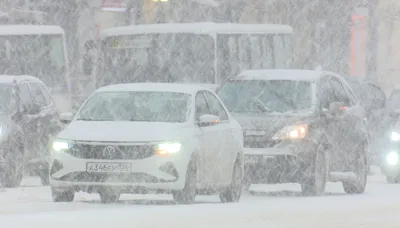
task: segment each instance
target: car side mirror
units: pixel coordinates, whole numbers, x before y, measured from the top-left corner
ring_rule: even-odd
[[[59,116],[60,122],[65,123],[63,124],[68,124],[72,121],[74,116],[73,113],[69,112],[65,112],[67,113],[61,113]]]
[[[210,126],[218,124],[219,122],[220,121],[218,116],[207,114],[200,116],[199,119],[198,123],[200,127]]]
[[[329,109],[329,113],[333,114],[334,115],[339,115],[343,113],[346,109],[347,108],[344,103],[345,102],[332,102],[331,104],[330,102]]]

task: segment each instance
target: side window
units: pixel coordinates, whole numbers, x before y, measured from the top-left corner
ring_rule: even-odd
[[[43,95],[45,100],[46,106],[51,105],[53,102],[51,97],[48,91],[44,85],[42,84],[38,84]]]
[[[40,105],[40,107],[45,107],[46,105],[47,107],[46,102],[44,95],[42,93],[40,86],[40,84],[36,83],[30,83],[30,86],[33,99],[36,104]]]
[[[224,108],[218,99],[211,93],[207,91],[204,91],[212,115],[218,116],[222,122],[223,121],[228,120],[228,116]]]
[[[323,78],[320,82],[319,97],[319,98],[322,108],[326,109],[330,109],[329,108],[330,103],[334,101],[334,95],[333,90],[327,78]]]
[[[19,88],[19,97],[20,101],[21,109],[22,110],[29,108],[31,108],[33,104],[32,96],[30,92],[30,89],[28,83],[23,83],[18,86]]]
[[[199,117],[206,114],[211,114],[210,110],[208,106],[207,101],[203,93],[204,92],[198,92],[195,99],[195,116],[197,121]]]
[[[330,82],[332,86],[334,93],[335,97],[335,101],[339,102],[343,102],[345,105],[349,106],[350,104],[350,100],[348,96],[344,87],[340,81],[334,78],[331,78]]]

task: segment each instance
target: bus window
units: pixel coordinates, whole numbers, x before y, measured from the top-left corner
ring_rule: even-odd
[[[262,46],[263,54],[262,58],[263,68],[266,69],[274,68],[274,55],[273,50],[274,50],[273,46],[272,37],[268,35],[262,35],[263,40],[262,38],[263,43]]]
[[[285,65],[286,60],[285,49],[282,36],[278,35],[275,35],[273,38],[274,47],[275,53],[274,52],[275,66],[277,68],[284,69],[286,64]]]
[[[253,36],[250,36],[251,47],[250,45],[251,51],[251,60],[252,58],[251,64],[252,64],[251,68],[254,69],[262,69],[263,67],[263,46],[262,37],[261,37],[258,35],[251,35]]]

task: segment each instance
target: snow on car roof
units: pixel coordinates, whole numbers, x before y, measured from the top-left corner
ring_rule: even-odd
[[[248,70],[250,71],[245,71],[241,73],[232,79],[233,80],[291,80],[310,81],[318,79],[321,75],[321,71],[315,70]]]
[[[0,84],[10,84],[14,82],[14,81],[18,82],[26,80],[33,81],[41,82],[38,78],[28,75],[0,75]]]
[[[198,23],[165,23],[145,25],[137,25],[129,26],[117,27],[106,29],[101,32],[101,37],[103,38],[111,36],[126,35],[140,34],[151,33],[188,33],[201,34],[220,33],[229,34],[252,33],[259,33],[263,34],[268,33],[285,33],[292,34],[292,29],[289,25],[267,24],[246,24],[224,23],[202,22]]]
[[[125,84],[118,84],[106,86],[98,89],[96,92],[101,92],[124,91],[140,91],[163,92],[173,92],[189,94],[195,94],[197,91],[202,90],[206,90],[211,91],[211,90],[203,86],[198,85],[186,84],[164,83],[127,83]]]
[[[0,35],[26,35],[47,34],[64,34],[64,30],[59,26],[41,25],[0,25]]]

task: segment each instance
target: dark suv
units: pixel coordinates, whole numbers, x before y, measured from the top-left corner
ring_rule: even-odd
[[[19,186],[23,177],[24,170],[28,172],[36,174],[40,176],[43,184],[48,184],[49,180],[48,168],[49,144],[51,138],[57,134],[61,129],[61,125],[56,107],[45,85],[37,78],[30,76],[0,76],[0,113],[1,117],[0,126],[0,178],[2,187],[15,187]]]
[[[301,184],[302,192],[306,195],[322,195],[327,181],[342,182],[346,193],[359,194],[364,192],[366,186],[368,169],[367,162],[368,138],[365,123],[364,110],[357,101],[352,90],[342,77],[330,72],[299,70],[258,70],[244,72],[233,79],[225,82],[218,88],[218,93],[228,109],[239,122],[244,130],[245,162],[245,181],[249,184],[280,183],[295,182]]]

